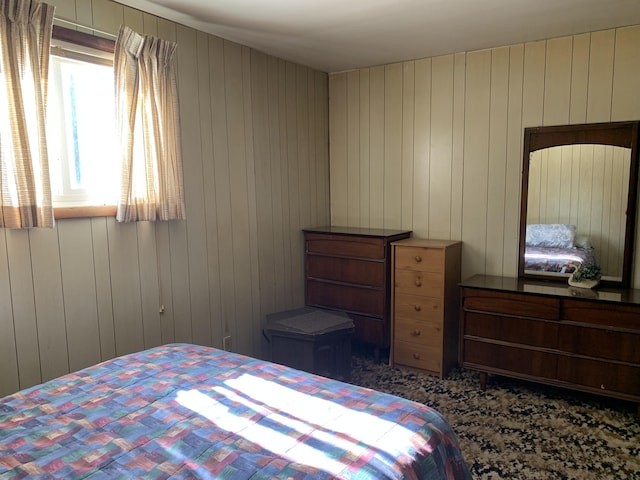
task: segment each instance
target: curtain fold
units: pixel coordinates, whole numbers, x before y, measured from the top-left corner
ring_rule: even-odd
[[[0,201],[0,227],[19,228],[42,227],[54,227],[54,221],[49,174],[45,116],[48,78],[49,52],[55,7],[33,0],[0,0]]]
[[[182,164],[180,147],[178,103],[175,58],[177,44],[138,34],[126,26],[122,26],[117,37],[114,58],[117,132],[121,147],[122,176],[121,191],[117,211],[117,221],[125,222],[184,219],[185,215]]]

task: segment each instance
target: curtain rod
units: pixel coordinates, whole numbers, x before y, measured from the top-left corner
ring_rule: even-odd
[[[69,20],[59,17],[54,17],[54,21],[58,21],[63,23],[82,28],[91,30],[100,34],[108,36],[116,40],[117,35],[97,29],[93,27],[85,25]]]

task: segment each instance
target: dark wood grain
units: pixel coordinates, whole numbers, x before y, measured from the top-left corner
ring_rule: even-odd
[[[338,310],[348,313],[354,321],[355,327],[354,340],[374,345],[378,357],[381,349],[387,349],[390,344],[390,264],[390,244],[395,241],[407,238],[411,235],[411,231],[328,226],[304,229],[305,251],[305,305]]]
[[[579,297],[567,286],[556,285],[549,287],[538,282],[491,276],[478,275],[461,283],[461,329],[460,358],[461,366],[477,370],[484,374],[493,373],[633,401],[640,402],[640,292],[629,289],[608,288],[602,291],[583,291],[584,298]]]

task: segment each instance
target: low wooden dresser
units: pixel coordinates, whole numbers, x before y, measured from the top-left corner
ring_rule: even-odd
[[[305,249],[305,298],[307,306],[338,310],[349,314],[355,325],[354,340],[373,345],[378,358],[381,349],[389,348],[390,341],[390,243],[410,236],[411,231],[330,226],[326,227],[304,229]]]
[[[393,310],[391,363],[426,370],[443,378],[458,363],[458,337],[459,289],[461,258],[461,243],[456,241],[434,240],[411,238],[392,243],[393,290],[392,299]]]
[[[583,289],[556,284],[493,276],[477,275],[461,283],[461,363],[463,367],[481,371],[481,386],[485,389],[487,372],[618,398],[640,403],[640,290],[611,288]]]

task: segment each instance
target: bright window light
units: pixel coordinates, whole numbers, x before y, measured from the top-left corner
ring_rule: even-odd
[[[58,49],[51,54],[47,114],[47,133],[53,201],[55,207],[116,205],[119,189],[118,173],[119,169],[118,152],[115,147],[114,84],[113,68],[109,61],[99,57],[93,58],[87,55],[67,55],[65,51]]]

